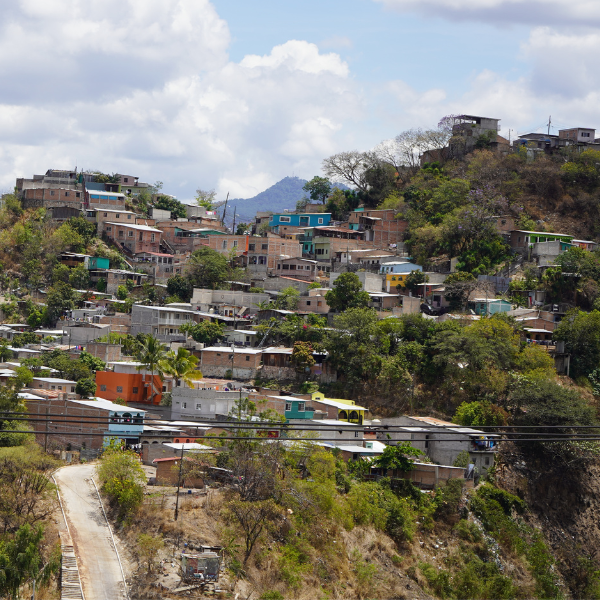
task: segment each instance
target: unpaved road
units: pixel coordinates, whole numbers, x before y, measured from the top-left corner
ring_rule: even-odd
[[[85,600],[117,600],[125,598],[125,584],[110,532],[102,511],[100,503],[91,479],[95,469],[94,465],[83,464],[64,467],[55,473],[55,478],[59,486],[62,501],[76,553]]]

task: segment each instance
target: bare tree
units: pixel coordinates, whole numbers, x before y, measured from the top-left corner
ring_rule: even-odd
[[[342,182],[355,187],[360,191],[367,193],[369,189],[367,178],[367,171],[377,165],[380,159],[375,152],[360,152],[355,150],[335,154],[324,160],[322,168],[327,177],[333,181]]]

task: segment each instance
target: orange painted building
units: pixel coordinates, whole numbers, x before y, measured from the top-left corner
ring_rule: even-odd
[[[110,371],[96,371],[97,396],[112,401],[121,398],[127,402],[137,402],[158,405],[162,398],[163,383],[158,375],[154,375],[154,398],[152,398],[152,386],[150,385],[152,374],[145,375],[141,373],[121,373]]]

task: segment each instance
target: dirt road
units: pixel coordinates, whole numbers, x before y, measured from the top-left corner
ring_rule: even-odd
[[[105,519],[91,478],[94,472],[94,465],[83,464],[62,468],[55,474],[76,553],[85,600],[115,600],[126,598],[124,580],[108,526]]]

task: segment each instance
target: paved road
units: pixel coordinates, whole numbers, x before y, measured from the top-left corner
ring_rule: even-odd
[[[94,471],[94,465],[82,464],[62,468],[54,475],[59,486],[63,504],[74,545],[84,594],[86,600],[117,600],[125,598],[125,588],[122,574],[108,526],[105,519],[94,487],[90,479]]]

